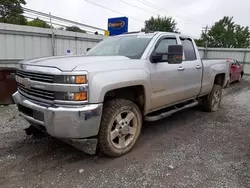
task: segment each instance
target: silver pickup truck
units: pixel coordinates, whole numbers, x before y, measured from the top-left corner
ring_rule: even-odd
[[[49,57],[20,62],[16,75],[16,80],[18,84],[18,91],[12,96],[18,107],[19,112],[34,128],[46,131],[50,135],[60,139],[89,154],[95,154],[97,149],[108,156],[120,156],[130,151],[138,139],[144,121],[155,121],[168,116],[180,110],[198,105],[202,105],[208,112],[213,112],[219,109],[222,96],[222,89],[227,86],[229,79],[229,64],[224,60],[201,60],[197,47],[192,38],[180,34],[163,32],[141,33],[126,34],[107,38],[88,51],[85,55],[77,56]]]

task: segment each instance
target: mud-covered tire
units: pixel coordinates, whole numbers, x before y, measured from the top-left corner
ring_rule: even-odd
[[[204,97],[202,101],[202,105],[204,106],[205,110],[205,111],[212,112],[218,111],[218,109],[219,109],[222,97],[222,87],[219,85],[214,85],[211,91],[208,95]],[[216,101],[216,105],[215,105],[213,101]]]
[[[140,134],[142,125],[142,115],[140,110],[138,106],[134,103],[128,100],[120,99],[115,99],[104,103],[103,113],[100,127],[98,143],[99,145],[100,152],[108,156],[113,157],[117,157],[123,155],[127,153],[132,149],[136,142]],[[117,122],[117,117],[120,117],[118,116],[124,112],[131,112],[132,115],[133,113],[133,122],[137,122],[137,126],[133,139],[131,139],[131,144],[130,142],[127,146],[123,145],[125,147],[123,148],[117,148],[114,142],[111,138],[111,133],[114,126],[122,126],[120,122],[119,125],[113,125]],[[131,126],[133,125],[129,125],[127,126]],[[126,124],[128,124],[127,121]],[[115,130],[117,130],[116,127]],[[120,137],[117,138],[120,139]]]
[[[244,72],[241,72],[241,73],[239,77],[238,82],[241,82],[242,78],[243,78]]]

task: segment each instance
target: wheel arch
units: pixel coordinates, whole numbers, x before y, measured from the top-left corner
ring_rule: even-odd
[[[142,113],[145,111],[146,107],[146,91],[144,86],[142,85],[132,85],[134,86],[129,86],[119,87],[111,89],[105,93],[103,102],[105,103],[106,102],[111,100],[121,98],[119,99],[124,99],[129,100],[135,103],[140,109]]]
[[[224,73],[218,73],[220,74],[216,74],[214,80],[214,84],[216,85],[220,85],[221,87],[225,87],[224,86],[226,82],[226,74]]]

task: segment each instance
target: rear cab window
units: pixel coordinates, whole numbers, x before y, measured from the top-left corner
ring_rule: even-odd
[[[236,60],[234,60],[235,65],[240,66],[241,64]]]
[[[197,59],[194,45],[192,41],[192,39],[188,38],[186,38],[180,37],[181,42],[183,46],[184,56],[185,60],[184,58],[184,61],[193,61]]]

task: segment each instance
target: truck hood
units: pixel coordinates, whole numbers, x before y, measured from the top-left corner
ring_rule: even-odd
[[[59,69],[62,71],[69,72],[74,70],[78,70],[95,71],[99,71],[112,70],[117,68],[121,69],[122,67],[126,68],[125,67],[129,68],[128,66],[129,62],[140,61],[138,60],[133,60],[128,58],[124,56],[58,56],[56,57],[52,57],[42,58],[30,60],[23,61],[20,63],[27,65],[37,66],[42,67],[51,67]]]

